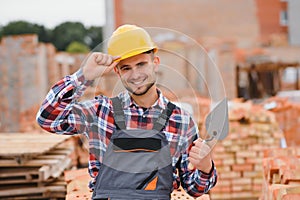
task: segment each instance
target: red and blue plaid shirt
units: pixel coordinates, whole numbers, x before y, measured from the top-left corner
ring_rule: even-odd
[[[89,172],[92,178],[90,186],[93,190],[95,179],[97,175],[105,152],[113,132],[116,128],[114,121],[112,110],[112,102],[108,97],[102,96],[98,96],[91,100],[80,102],[77,100],[83,95],[84,89],[92,83],[85,80],[81,69],[72,75],[66,77],[54,85],[46,97],[37,115],[37,121],[42,128],[50,132],[69,135],[76,134],[83,134],[88,138],[90,151],[89,166]],[[214,164],[210,173],[205,173],[199,170],[188,170],[188,152],[193,140],[197,138],[198,132],[198,128],[189,114],[178,107],[176,107],[173,112],[163,131],[170,145],[170,150],[172,158],[173,174],[173,187],[176,189],[181,185],[190,195],[196,197],[208,192],[216,183],[217,179],[216,170]],[[168,101],[158,89],[159,98],[151,108],[142,108],[134,102],[127,91],[119,94],[123,102],[127,129],[152,129],[154,118],[155,120],[164,108],[165,110]]]

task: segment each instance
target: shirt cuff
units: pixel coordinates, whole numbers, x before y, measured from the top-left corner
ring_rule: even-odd
[[[212,167],[209,173],[202,172],[201,170],[196,170],[195,173],[195,179],[194,179],[196,186],[196,188],[200,187],[201,188],[206,188],[203,191],[203,193],[207,193],[216,183],[217,178],[216,169],[212,160]]]
[[[214,176],[215,172],[215,167],[213,161],[212,162],[212,167],[209,173],[207,173],[197,169],[195,172],[195,183],[198,185],[204,184],[203,183],[204,180],[209,181],[210,181],[210,179]]]
[[[69,75],[64,78],[65,86],[60,92],[58,96],[58,97],[62,97],[62,100],[73,100],[81,97],[88,86],[92,85],[93,81],[90,81],[86,80],[83,74],[82,68],[81,67],[78,71],[71,75]]]
[[[88,86],[92,85],[94,81],[92,80],[86,80],[84,76],[82,68],[81,67],[78,71],[71,75],[71,80],[74,84],[75,87],[84,86]]]
[[[209,173],[204,172],[200,170],[198,170],[202,173],[201,174],[207,175],[205,176],[209,176],[213,173],[215,166],[214,167],[214,163],[212,160],[212,166]]]

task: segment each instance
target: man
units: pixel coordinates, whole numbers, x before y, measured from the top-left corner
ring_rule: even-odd
[[[210,155],[210,147],[198,137],[198,128],[189,114],[169,101],[156,86],[156,73],[159,67],[160,61],[159,57],[155,54],[158,50],[148,34],[143,28],[132,25],[124,25],[117,28],[108,41],[108,54],[97,52],[91,54],[82,68],[72,75],[67,76],[52,87],[40,109],[37,115],[37,120],[41,127],[47,131],[59,134],[85,134],[89,140],[89,171],[92,178],[89,186],[93,191],[93,199],[170,199],[170,193],[181,185],[191,196],[197,197],[208,192],[217,182],[216,170]],[[93,80],[114,69],[126,90],[113,99],[103,96],[98,96],[93,100],[82,102],[77,101]]]

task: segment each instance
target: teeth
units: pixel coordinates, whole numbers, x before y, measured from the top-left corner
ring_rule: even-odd
[[[134,85],[139,85],[143,83],[146,79],[141,80],[137,81],[135,81],[130,82]]]
[[[142,83],[142,81],[138,81],[140,82],[133,82],[134,85],[138,85]]]

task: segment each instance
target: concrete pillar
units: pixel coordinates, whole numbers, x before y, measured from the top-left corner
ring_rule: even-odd
[[[300,44],[300,11],[299,13],[300,5],[300,1],[298,0],[288,0],[288,23],[289,39],[290,45],[295,45],[299,46]]]

